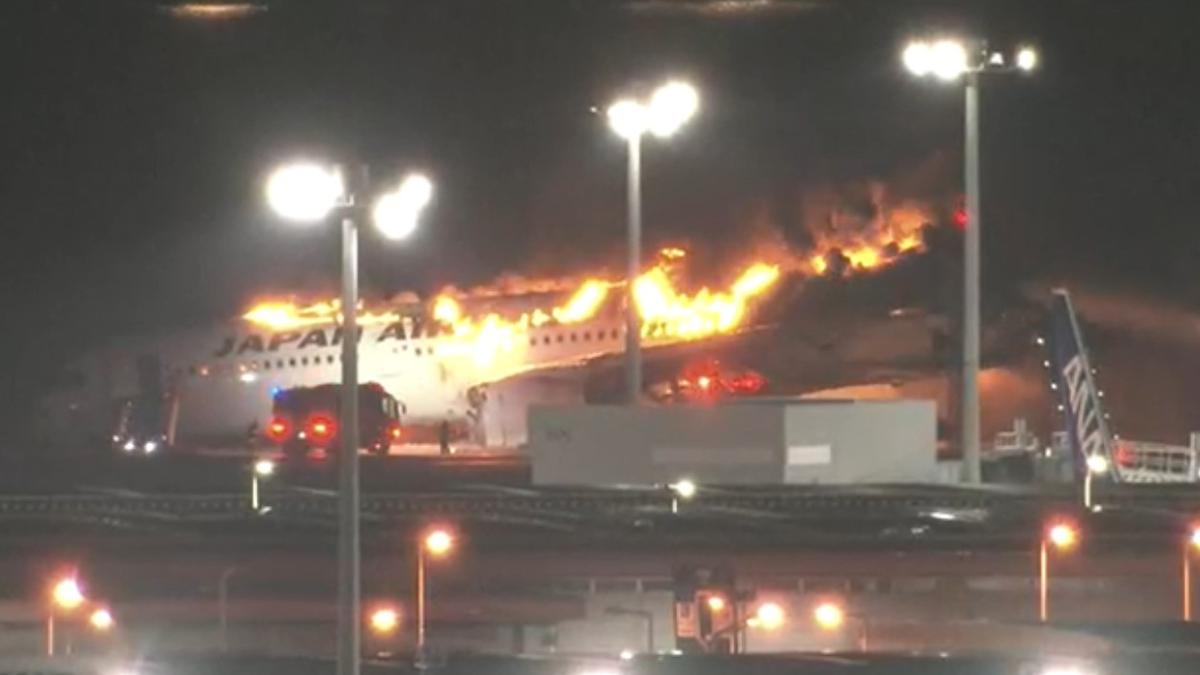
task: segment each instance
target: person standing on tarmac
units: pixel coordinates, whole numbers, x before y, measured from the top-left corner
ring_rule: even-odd
[[[441,455],[447,455],[451,453],[450,442],[450,428],[447,420],[443,420],[440,425],[438,431],[438,438]]]

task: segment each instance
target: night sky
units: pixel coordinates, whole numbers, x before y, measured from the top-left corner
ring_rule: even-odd
[[[591,111],[626,90],[671,76],[689,77],[702,91],[702,113],[677,139],[646,145],[646,224],[648,241],[685,240],[709,249],[737,252],[753,221],[765,219],[790,236],[800,230],[799,197],[810,188],[878,178],[902,183],[921,171],[927,190],[950,195],[960,190],[961,89],[907,77],[897,58],[906,39],[940,30],[985,36],[999,49],[1025,40],[1041,46],[1044,68],[1034,76],[990,80],[983,95],[985,252],[991,283],[1068,279],[1147,294],[1191,306],[1200,300],[1200,193],[1198,189],[1200,93],[1190,2],[960,1],[725,2],[726,12],[700,2],[609,2],[581,0],[366,0],[355,2],[269,0],[269,12],[237,21],[184,21],[149,1],[72,2],[5,2],[0,12],[0,152],[4,239],[0,247],[0,355],[5,416],[22,419],[31,390],[66,353],[115,335],[180,327],[233,316],[262,293],[331,291],[338,277],[335,228],[296,230],[271,220],[260,198],[264,173],[275,161],[300,154],[367,163],[381,180],[416,167],[435,177],[438,197],[416,238],[398,246],[368,234],[363,241],[364,288],[378,293],[485,282],[504,270],[554,275],[617,264],[623,237],[623,146]]]

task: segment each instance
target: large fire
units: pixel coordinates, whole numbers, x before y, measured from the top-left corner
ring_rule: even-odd
[[[770,289],[781,275],[779,266],[765,262],[757,262],[745,268],[727,290],[715,291],[706,287],[690,294],[677,289],[670,275],[670,266],[684,257],[682,249],[664,249],[659,263],[634,281],[635,302],[643,322],[642,334],[649,339],[690,340],[733,331],[743,324],[750,302]],[[514,317],[506,317],[494,312],[473,316],[465,312],[459,298],[451,292],[444,292],[435,297],[430,306],[430,316],[454,338],[441,341],[439,355],[447,357],[466,356],[481,366],[489,366],[502,354],[516,350],[526,343],[528,330],[546,325],[569,325],[584,322],[596,317],[613,289],[625,288],[625,281],[590,278],[580,282],[562,305],[525,311]],[[282,330],[311,325],[332,323],[340,320],[340,303],[334,300],[305,305],[281,301],[261,302],[242,316],[246,321],[275,330]],[[361,325],[388,324],[403,320],[401,314],[393,310],[368,311],[360,305],[357,318]]]
[[[737,330],[744,325],[750,304],[774,286],[784,270],[810,276],[837,276],[884,267],[904,255],[924,248],[923,228],[934,220],[924,203],[890,198],[882,184],[870,183],[850,198],[832,193],[810,200],[805,220],[813,245],[800,253],[783,242],[767,244],[759,260],[743,268],[728,288],[716,290],[705,287],[690,293],[677,287],[673,274],[686,260],[686,250],[671,247],[659,250],[658,263],[633,281],[633,296],[642,321],[642,333],[649,341],[667,342],[693,340]],[[450,287],[435,296],[428,306],[428,315],[439,327],[438,334],[452,338],[439,340],[436,347],[439,357],[464,357],[481,367],[492,367],[507,354],[519,354],[529,343],[529,331],[543,326],[576,324],[594,319],[614,295],[624,296],[625,279],[588,278],[583,280],[502,278],[492,285],[462,292]],[[249,322],[277,331],[340,321],[340,305],[336,300],[305,305],[276,301],[259,303],[242,317]],[[566,300],[557,306],[538,307],[506,315],[490,311],[472,313],[469,306],[485,299],[507,296],[526,298],[545,293],[557,293]],[[407,320],[393,305],[371,310],[358,306],[358,320],[361,325],[391,324]]]
[[[808,258],[806,268],[815,275],[824,275],[833,270],[847,271],[876,269],[906,253],[923,250],[922,228],[932,221],[926,209],[913,205],[906,205],[880,212],[871,218],[867,226],[855,225],[852,218],[839,218],[836,213],[830,218],[828,226],[815,234],[816,244]]]

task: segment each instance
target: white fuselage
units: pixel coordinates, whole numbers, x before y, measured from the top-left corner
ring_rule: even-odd
[[[160,340],[126,340],[114,347],[90,354],[77,364],[84,384],[77,389],[56,393],[43,401],[41,424],[53,439],[58,431],[77,432],[82,426],[95,426],[94,432],[107,434],[116,402],[146,393],[138,375],[138,360],[154,359],[165,391],[179,401],[175,438],[225,443],[263,426],[270,413],[275,390],[341,381],[342,331],[331,324],[277,330],[241,323],[219,328],[178,333]],[[403,404],[406,423],[434,423],[446,420],[480,420],[487,386],[541,371],[569,372],[592,357],[624,351],[625,330],[618,317],[611,316],[568,325],[550,324],[481,335],[456,336],[443,329],[421,330],[420,321],[405,319],[395,323],[362,326],[359,341],[359,382],[377,382]]]

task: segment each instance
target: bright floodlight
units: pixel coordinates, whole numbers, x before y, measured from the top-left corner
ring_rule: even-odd
[[[1037,51],[1031,47],[1023,47],[1018,50],[1016,57],[1016,64],[1018,68],[1024,71],[1030,71],[1036,68],[1039,60]]]
[[[1189,541],[1194,548],[1200,549],[1200,526],[1194,526],[1191,532]]]
[[[1067,524],[1060,523],[1051,527],[1048,532],[1048,538],[1050,542],[1058,548],[1063,549],[1072,547],[1076,542],[1078,538],[1078,534],[1074,528]]]
[[[696,483],[689,479],[681,479],[669,487],[681,498],[686,499],[690,499],[696,495],[698,489]]]
[[[1109,468],[1109,461],[1102,455],[1094,454],[1087,457],[1086,463],[1088,471],[1094,474],[1103,474],[1107,472]]]
[[[114,618],[110,611],[106,608],[101,607],[93,611],[89,618],[89,622],[92,627],[99,631],[108,631],[114,624]]]
[[[431,181],[425,176],[418,174],[410,174],[402,182],[398,189],[384,195],[377,201],[373,211],[374,222],[379,230],[390,239],[404,239],[411,235],[416,229],[419,214],[431,200],[433,189]]]
[[[720,595],[712,595],[707,598],[706,604],[711,612],[722,612],[726,607],[726,602],[724,597]]]
[[[328,216],[345,192],[340,172],[316,164],[308,163],[298,163],[280,167],[270,177],[267,184],[267,199],[271,208],[283,218],[299,222],[317,222]]]
[[[968,70],[968,58],[966,49],[960,42],[953,40],[940,40],[932,45],[931,72],[938,78],[947,81],[955,80]]]
[[[454,543],[452,535],[445,530],[438,529],[430,532],[425,536],[423,544],[426,551],[435,556],[442,556],[448,553],[452,548]]]
[[[607,111],[607,118],[611,129],[617,134],[627,140],[632,140],[645,132],[649,124],[649,113],[645,107],[638,102],[628,99],[623,99],[611,105]]]
[[[394,632],[399,623],[399,614],[395,609],[388,607],[375,610],[370,617],[370,625],[373,631],[379,634],[385,634]]]
[[[933,51],[928,43],[921,41],[917,41],[909,44],[905,49],[902,56],[903,62],[906,68],[913,74],[919,77],[929,74],[933,68]]]
[[[814,619],[821,628],[828,630],[834,630],[840,628],[844,621],[844,610],[837,604],[830,602],[826,602],[817,606],[814,611]]]
[[[70,610],[75,608],[82,604],[85,599],[76,578],[70,577],[59,581],[53,586],[52,595],[55,604],[64,609]]]
[[[272,460],[263,459],[254,463],[254,470],[257,475],[261,477],[270,477],[274,472],[275,468],[275,464]]]
[[[695,88],[689,84],[677,81],[672,81],[660,87],[654,92],[649,105],[649,128],[652,133],[660,138],[672,135],[697,112],[699,104],[699,97]]]
[[[775,630],[781,627],[785,620],[785,613],[783,609],[779,604],[772,602],[767,602],[760,605],[755,614],[757,621],[757,626],[766,630]]]

